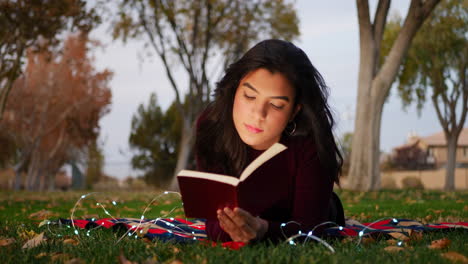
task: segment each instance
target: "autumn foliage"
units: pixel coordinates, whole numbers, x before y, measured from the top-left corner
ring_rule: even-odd
[[[5,112],[5,118],[0,125],[4,127],[10,137],[14,139],[20,153],[20,161],[15,168],[17,172],[24,171],[27,175],[23,184],[26,189],[33,190],[41,190],[53,188],[54,176],[59,169],[68,161],[76,159],[78,155],[87,149],[88,144],[95,141],[99,132],[98,120],[108,112],[111,98],[111,93],[108,84],[113,74],[107,70],[98,73],[92,65],[93,60],[88,54],[88,46],[90,42],[85,34],[70,35],[65,42],[61,51],[52,53],[48,52],[37,53],[29,51],[27,55],[27,64],[23,75],[15,81]],[[17,173],[15,187],[19,186],[21,178]]]

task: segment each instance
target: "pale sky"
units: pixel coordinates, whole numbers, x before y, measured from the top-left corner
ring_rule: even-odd
[[[104,43],[106,47],[95,53],[97,69],[108,68],[114,72],[114,77],[110,84],[112,91],[112,103],[110,112],[100,120],[101,132],[100,140],[104,143],[105,165],[105,173],[121,179],[130,176],[138,176],[140,172],[132,170],[130,162],[132,154],[129,148],[128,140],[131,126],[131,119],[140,104],[147,104],[151,93],[157,94],[159,104],[165,109],[173,101],[174,93],[166,77],[164,69],[158,58],[147,54],[143,47],[143,42],[131,41],[125,45],[120,41],[111,42],[110,33],[106,32],[108,25],[103,25],[92,33],[92,37]],[[300,39],[293,42],[305,51],[314,65],[323,76],[331,92],[330,103],[338,123],[334,133],[339,136],[346,132],[352,132],[354,125],[354,111],[356,102],[359,61],[358,28],[355,1],[345,0],[321,1],[299,0],[296,5],[300,21]],[[404,143],[409,133],[413,132],[421,136],[427,136],[442,130],[432,105],[428,102],[422,112],[422,116],[417,115],[415,106],[410,107],[407,112],[402,111],[402,105],[393,88],[392,95],[384,106],[381,130],[381,150],[388,152],[394,147]],[[392,1],[390,14],[396,10],[404,17],[410,1]],[[178,72],[177,79],[185,79],[184,73]],[[377,1],[370,1],[373,8]]]

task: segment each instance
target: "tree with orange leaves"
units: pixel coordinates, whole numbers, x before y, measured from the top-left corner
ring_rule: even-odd
[[[40,190],[53,189],[55,176],[59,169],[68,161],[76,159],[77,154],[86,150],[88,145],[95,141],[99,133],[98,120],[108,112],[111,98],[111,92],[108,85],[113,73],[107,70],[98,73],[93,66],[93,59],[89,55],[87,46],[90,42],[86,34],[70,35],[65,42],[62,51],[54,53],[46,52],[27,52],[27,64],[24,74],[16,80],[6,107],[4,119],[1,124],[15,142],[20,152],[20,161],[15,167],[17,174],[15,181],[15,189],[19,189],[21,178],[19,172],[26,171],[26,177],[23,183],[25,188],[29,190]]]

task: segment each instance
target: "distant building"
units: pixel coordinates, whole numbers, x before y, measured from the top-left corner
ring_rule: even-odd
[[[445,165],[447,161],[447,145],[444,133],[443,131],[426,137],[420,137],[414,134],[409,137],[407,143],[401,146],[394,148],[392,152],[392,162],[395,167],[401,169],[418,169],[439,168]],[[461,132],[458,141],[456,153],[456,162],[458,167],[463,167],[468,166],[468,128],[464,128]]]

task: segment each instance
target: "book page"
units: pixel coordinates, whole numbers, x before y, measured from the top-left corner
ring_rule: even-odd
[[[234,177],[219,174],[188,170],[181,170],[177,175],[177,177],[189,177],[196,178],[205,179],[213,181],[223,182],[234,186],[237,186],[240,180]]]
[[[245,180],[248,176],[260,166],[267,161],[287,148],[287,147],[282,144],[278,143],[275,143],[269,148],[265,151],[247,166],[245,170],[242,173],[239,179],[241,181]]]

